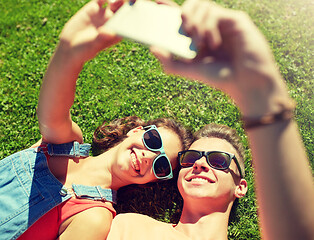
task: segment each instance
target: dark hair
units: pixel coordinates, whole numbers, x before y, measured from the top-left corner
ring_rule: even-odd
[[[179,170],[179,163],[173,171],[174,176],[173,179],[166,181],[161,181],[139,185],[134,184],[122,187],[118,191],[118,203],[115,207],[117,213],[134,212],[150,215],[156,218],[164,214],[164,209],[175,209],[176,214],[174,214],[178,220],[179,218],[179,210],[181,205],[175,204],[176,201],[181,198],[176,185],[177,177]],[[193,141],[193,137],[192,133],[175,120],[167,118],[161,118],[153,120],[145,121],[135,116],[131,116],[113,120],[109,124],[105,122],[94,131],[92,148],[93,154],[97,155],[118,144],[126,138],[126,134],[132,129],[141,126],[155,125],[158,127],[162,127],[172,130],[179,138],[182,145],[182,150],[187,150]]]
[[[179,138],[181,142],[182,146],[182,150],[186,149],[192,144],[193,137],[190,131],[188,130],[175,120],[167,118],[161,118],[153,120],[150,120],[146,122],[140,118],[136,116],[130,116],[122,118],[113,120],[108,124],[106,121],[100,126],[96,129],[93,135],[92,150],[93,155],[98,155],[104,152],[118,144],[124,140],[127,136],[126,134],[132,129],[141,126],[155,125],[158,127],[163,127],[172,130]]]
[[[243,145],[241,139],[237,133],[237,131],[225,125],[224,125],[213,123],[206,125],[199,130],[194,134],[194,141],[198,140],[202,138],[208,138],[213,137],[226,140],[228,142],[234,147],[237,152],[239,156],[238,160],[240,165],[243,176],[244,178],[245,176],[245,167],[244,163],[245,159],[245,154]]]
[[[126,138],[126,134],[132,129],[143,125],[145,122],[141,119],[135,116],[123,117],[125,118],[116,119],[108,123],[105,121],[96,129],[93,135],[92,147],[92,151],[93,155],[98,155],[104,152],[113,147],[122,141]]]

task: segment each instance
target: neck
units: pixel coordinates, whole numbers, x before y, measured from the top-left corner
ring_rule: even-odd
[[[227,240],[228,221],[232,205],[232,203],[222,209],[224,209],[223,212],[221,207],[219,211],[217,211],[217,206],[211,206],[216,205],[208,202],[205,203],[202,199],[200,200],[195,200],[189,203],[184,202],[184,204],[181,217],[176,229],[192,239],[196,239],[196,235],[198,240]]]
[[[117,190],[122,187],[131,183],[126,182],[120,177],[119,173],[119,169],[115,170],[116,168],[114,164],[116,156],[117,149],[118,148],[114,147],[98,156],[94,157],[90,160],[88,165],[90,169],[87,171],[87,175],[88,173],[90,179],[95,179],[93,180],[99,184],[96,185],[99,185],[104,188],[108,188],[112,189]]]
[[[131,183],[126,183],[115,173],[113,164],[116,156],[116,148],[114,147],[103,153],[95,157],[91,156],[77,161],[67,160],[68,164],[66,172],[66,179],[63,183],[68,187],[72,185],[72,183],[80,184],[92,186],[100,186],[103,188],[108,188],[112,189],[117,190],[121,187]]]

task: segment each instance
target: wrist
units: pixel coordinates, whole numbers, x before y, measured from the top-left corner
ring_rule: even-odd
[[[249,117],[244,115],[242,118],[243,125],[246,130],[250,130],[251,129],[273,124],[278,122],[289,121],[294,118],[295,103],[293,100],[289,99],[285,100],[287,101],[278,101],[277,104],[277,110],[273,112],[269,112],[262,115],[253,117],[251,116]]]
[[[244,93],[240,95],[239,107],[243,116],[247,118],[259,118],[266,115],[271,114],[277,113],[281,111],[292,104],[295,107],[294,101],[290,97],[287,90],[285,83],[277,69],[273,69],[273,72],[269,67],[267,72],[265,69],[262,73],[256,74],[254,79],[252,79],[255,83],[248,87]],[[250,81],[246,84],[250,85]]]

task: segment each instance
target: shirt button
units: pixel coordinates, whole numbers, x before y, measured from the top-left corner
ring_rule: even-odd
[[[64,187],[59,191],[61,192],[59,192],[61,196],[66,196],[68,192],[66,188]]]

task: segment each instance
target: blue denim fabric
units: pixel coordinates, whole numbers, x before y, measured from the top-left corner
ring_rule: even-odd
[[[16,239],[36,221],[42,216],[54,207],[71,198],[70,192],[57,180],[49,170],[46,157],[44,153],[47,151],[49,155],[77,156],[88,156],[90,144],[80,144],[76,142],[71,143],[55,145],[49,144],[45,149],[40,147],[27,149],[16,153],[0,161],[0,240]],[[104,200],[116,203],[116,191],[109,189],[104,189],[99,186],[91,186],[77,185],[73,184],[72,188],[78,198],[84,198],[96,200]]]

